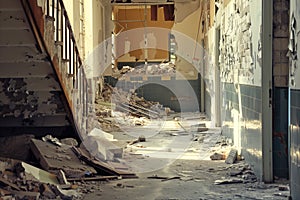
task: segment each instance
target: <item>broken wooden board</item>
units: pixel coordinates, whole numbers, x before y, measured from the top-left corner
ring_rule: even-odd
[[[67,177],[71,177],[75,178],[77,177],[81,177],[88,173],[89,174],[93,174],[97,173],[93,167],[83,164],[74,153],[71,148],[71,147],[67,145],[63,145],[60,147],[57,146],[48,142],[44,142],[40,140],[32,139],[30,144],[32,152],[37,159],[40,163],[43,169],[48,171],[63,170]]]

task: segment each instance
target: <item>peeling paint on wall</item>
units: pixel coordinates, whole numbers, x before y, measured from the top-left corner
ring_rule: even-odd
[[[221,69],[222,82],[256,85],[261,85],[261,43],[260,39],[261,29],[261,11],[260,0],[236,0],[230,2],[223,10],[221,26],[222,33],[220,50],[221,52],[219,60]]]
[[[298,52],[300,52],[300,45],[298,45],[299,41],[300,41],[300,37],[299,32],[300,34],[300,29],[298,25],[300,20],[300,4],[299,2],[295,0],[291,0],[290,3],[290,9],[291,7],[290,14],[290,30],[289,47],[289,51],[288,55],[290,59],[290,84],[291,88],[296,89],[300,89],[300,73],[298,69],[299,67],[298,57]]]

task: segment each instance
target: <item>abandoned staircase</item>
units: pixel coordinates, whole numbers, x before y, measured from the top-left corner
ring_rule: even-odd
[[[88,106],[92,101],[88,95],[89,87],[82,68],[82,63],[68,17],[62,0],[0,0],[0,136],[20,134],[32,134],[39,136],[50,134],[57,136],[78,136],[87,131],[88,124],[87,119],[90,111]]]

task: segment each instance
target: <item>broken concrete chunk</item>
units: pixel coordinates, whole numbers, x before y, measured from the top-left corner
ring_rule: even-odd
[[[116,158],[122,158],[123,154],[123,148],[120,147],[116,145],[109,140],[103,137],[93,136],[89,135],[88,137],[84,139],[83,144],[92,156],[99,160],[103,160],[107,161],[109,160],[111,161],[115,159]]]
[[[88,135],[88,136],[92,136],[96,138],[96,137],[99,138],[103,138],[109,141],[115,141],[114,136],[111,134],[97,128],[94,128]]]
[[[93,174],[97,173],[95,169],[81,162],[72,150],[70,146],[66,145],[62,145],[61,147],[55,145],[51,143],[46,143],[40,140],[32,139],[31,142],[31,149],[34,155],[40,163],[43,169],[49,171],[63,170],[67,177],[75,177],[84,176],[88,173]]]
[[[225,163],[230,164],[232,164],[236,161],[237,157],[237,150],[235,149],[231,149],[229,153],[227,159],[226,157]]]

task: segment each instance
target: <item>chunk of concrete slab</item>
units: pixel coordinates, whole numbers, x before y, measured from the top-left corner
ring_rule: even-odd
[[[47,183],[55,185],[59,185],[58,179],[57,179],[56,175],[49,173],[48,172],[33,166],[28,164],[24,162],[20,163],[25,170],[25,173],[30,174],[35,178],[41,182],[43,183]]]
[[[237,157],[237,150],[235,149],[231,149],[225,161],[225,163],[230,164],[232,164],[236,161]]]
[[[108,139],[106,140],[110,141],[117,141],[113,138],[115,137],[111,134],[97,128],[94,128],[88,135],[88,136],[92,136],[102,138]]]
[[[123,148],[120,147],[116,145],[109,140],[104,137],[95,136],[91,135],[89,135],[84,139],[83,144],[84,146],[89,152],[92,156],[99,160],[110,161],[112,161],[117,158],[122,158],[123,154]]]
[[[40,164],[44,170],[50,171],[63,170],[67,177],[80,177],[85,175],[86,173],[93,174],[97,173],[94,168],[85,164],[81,162],[72,150],[72,147],[67,145],[63,145],[60,147],[48,142],[44,142],[40,140],[32,139],[31,142],[31,149],[35,157],[39,160]]]

